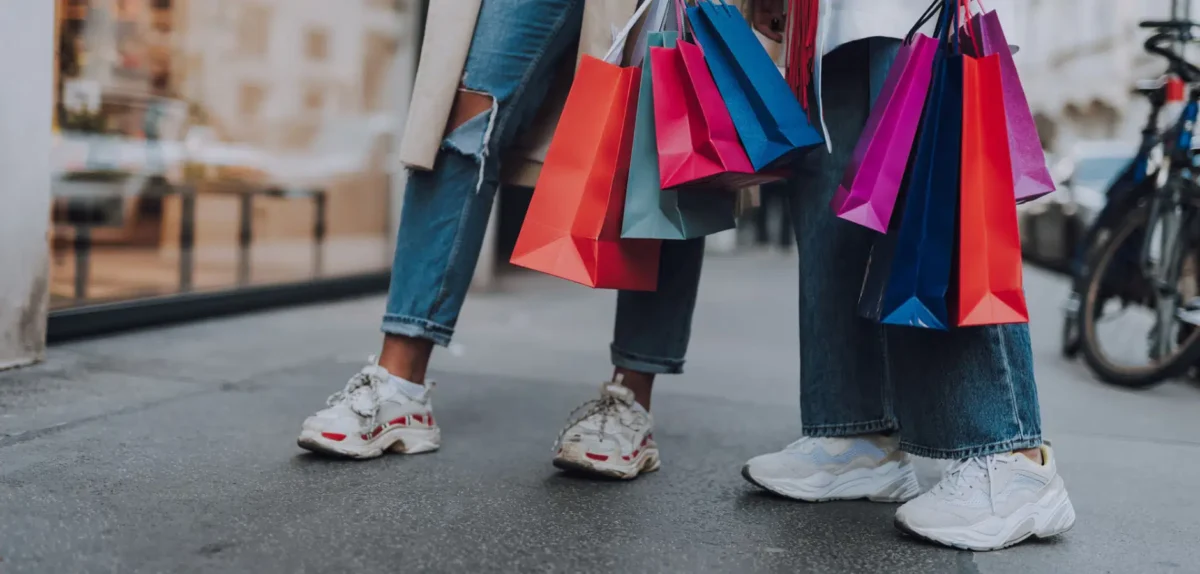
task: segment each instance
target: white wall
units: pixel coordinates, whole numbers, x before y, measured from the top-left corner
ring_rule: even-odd
[[[49,219],[51,122],[53,86],[54,1],[0,0],[0,38],[4,38],[5,48],[0,51],[0,77],[8,79],[0,93],[0,248],[0,369],[26,364],[40,359],[44,351],[48,288],[48,231]]]

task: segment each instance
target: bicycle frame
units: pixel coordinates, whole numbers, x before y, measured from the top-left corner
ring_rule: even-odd
[[[1191,176],[1191,148],[1194,128],[1200,112],[1200,90],[1193,89],[1177,124],[1167,133],[1173,137],[1167,138],[1172,144],[1157,175],[1151,200],[1146,232],[1142,239],[1141,258],[1143,273],[1150,282],[1155,294],[1156,323],[1159,327],[1154,330],[1151,350],[1152,356],[1167,356],[1173,343],[1173,334],[1165,327],[1173,322],[1179,307],[1178,285],[1182,258],[1180,251],[1183,247],[1180,240],[1183,218],[1182,211],[1184,184]]]

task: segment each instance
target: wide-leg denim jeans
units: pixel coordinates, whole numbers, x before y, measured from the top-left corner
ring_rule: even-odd
[[[1026,325],[955,329],[946,332],[900,327],[887,327],[856,317],[856,307],[875,232],[836,218],[829,205],[898,48],[898,40],[870,38],[841,46],[824,59],[823,98],[833,145],[832,155],[820,149],[808,155],[792,189],[792,213],[800,260],[801,418],[805,435],[831,437],[884,432],[897,432],[903,449],[917,455],[938,458],[962,458],[1036,447],[1042,444],[1038,398],[1035,384],[1029,331]]]

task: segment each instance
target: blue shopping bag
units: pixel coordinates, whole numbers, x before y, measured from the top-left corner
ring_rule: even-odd
[[[622,225],[621,238],[679,240],[697,238],[734,228],[736,224],[734,216],[736,195],[726,190],[687,189],[683,191],[661,188],[652,83],[651,59],[648,54],[650,47],[674,48],[678,38],[677,32],[653,32],[648,35],[645,59],[643,65]]]
[[[894,253],[882,307],[882,322],[887,324],[945,330],[956,323],[949,315],[948,301],[955,257],[963,117],[963,57],[958,45],[957,26],[951,26],[951,18],[958,13],[957,0],[947,0],[939,25],[939,48],[934,60],[933,80],[927,100]]]
[[[778,68],[738,10],[722,1],[702,0],[687,10],[695,37],[702,48],[721,95],[728,108],[741,141],[756,171],[783,166],[795,160],[803,151],[823,143],[823,137],[814,127]]]

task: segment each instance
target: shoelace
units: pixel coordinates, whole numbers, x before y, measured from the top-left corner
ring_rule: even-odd
[[[953,486],[955,494],[960,493],[964,486],[973,489],[972,480],[982,474],[986,474],[988,482],[988,490],[987,495],[992,513],[996,514],[995,495],[995,483],[993,471],[1000,461],[999,457],[995,455],[989,455],[982,457],[961,459],[950,466],[947,470],[944,478],[937,486],[937,490],[944,491],[949,485]]]
[[[600,423],[599,432],[601,440],[603,440],[604,432],[610,417],[619,418],[619,410],[621,406],[628,406],[619,398],[613,394],[605,392],[603,388],[613,383],[605,383],[602,389],[601,397],[590,400],[577,407],[569,416],[567,424],[562,428],[552,448],[552,452],[557,452],[562,445],[568,431],[579,423],[596,415],[600,415]]]
[[[345,404],[354,412],[365,419],[365,428],[372,428],[375,424],[375,418],[380,400],[379,391],[379,386],[385,382],[377,373],[364,369],[350,378],[345,387],[329,396],[325,404],[330,407]],[[375,364],[374,357],[370,357],[369,362]]]

